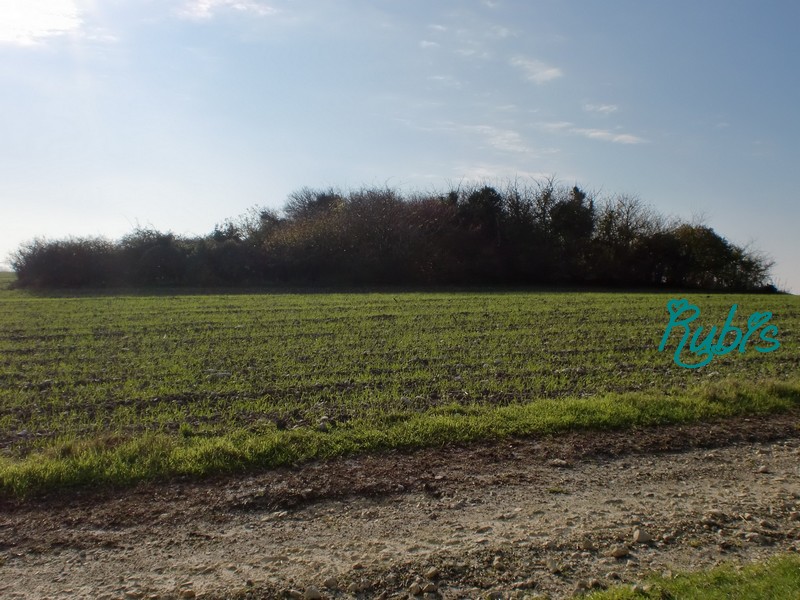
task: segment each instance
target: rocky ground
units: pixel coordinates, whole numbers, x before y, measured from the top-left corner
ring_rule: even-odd
[[[63,494],[24,502],[0,501],[0,598],[226,598],[230,597],[365,598],[562,598],[617,583],[637,584],[649,573],[669,574],[730,561],[744,563],[800,548],[800,415],[794,414],[699,425],[606,433],[587,433],[331,461],[299,468],[202,482],[178,481],[128,490]]]

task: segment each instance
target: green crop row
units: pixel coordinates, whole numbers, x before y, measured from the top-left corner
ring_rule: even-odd
[[[17,492],[95,481],[125,482],[180,473],[205,473],[281,464],[338,454],[585,427],[621,427],[635,424],[673,422],[789,408],[797,404],[800,302],[792,296],[693,295],[686,297],[703,310],[697,324],[721,327],[733,304],[739,305],[734,323],[745,328],[748,314],[770,310],[782,347],[764,354],[752,348],[718,357],[701,369],[680,368],[672,359],[681,335],[673,331],[664,353],[657,350],[669,318],[666,307],[669,294],[637,294],[499,292],[302,294],[202,294],[37,296],[15,290],[0,293],[0,487]]]

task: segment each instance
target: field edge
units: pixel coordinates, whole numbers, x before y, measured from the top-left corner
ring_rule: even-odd
[[[397,415],[355,420],[324,431],[308,427],[259,435],[238,429],[222,436],[177,438],[157,433],[126,439],[112,435],[89,439],[65,441],[20,459],[0,458],[0,497],[23,498],[60,490],[128,486],[180,476],[196,478],[297,465],[314,460],[395,450],[402,450],[585,430],[616,430],[665,425],[686,424],[736,417],[787,412],[800,407],[800,380],[742,382],[736,379],[704,385],[672,397],[657,392],[616,394],[583,398],[544,399],[506,406],[456,405],[441,406],[398,420]]]
[[[765,561],[747,565],[728,564],[713,569],[676,574],[673,578],[654,577],[634,586],[616,586],[607,590],[594,592],[586,596],[586,600],[611,600],[680,598],[690,600],[714,600],[734,597],[741,600],[759,600],[765,598],[788,598],[800,596],[800,556],[789,554],[776,555]]]

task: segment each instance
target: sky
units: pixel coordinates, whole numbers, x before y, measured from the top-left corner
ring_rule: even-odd
[[[101,236],[116,239],[142,226],[185,235],[209,234],[217,224],[257,206],[280,209],[291,192],[303,188],[389,186],[406,192],[444,190],[464,182],[491,183],[552,177],[603,196],[635,195],[664,215],[703,221],[734,243],[765,253],[775,261],[775,284],[800,294],[800,180],[800,1],[679,0],[370,0],[0,0],[0,265],[23,243],[38,237]]]

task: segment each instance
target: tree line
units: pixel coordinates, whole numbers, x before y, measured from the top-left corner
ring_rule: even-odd
[[[329,286],[388,285],[564,285],[616,287],[679,288],[736,291],[775,291],[770,274],[772,263],[761,254],[730,242],[706,225],[666,218],[634,196],[618,195],[599,200],[579,187],[562,186],[551,179],[523,184],[459,186],[444,193],[404,194],[389,188],[366,188],[345,193],[334,189],[302,189],[291,194],[281,212],[260,208],[216,226],[209,235],[190,238],[140,227],[116,242],[101,238],[37,239],[22,246],[11,256],[19,287],[38,288],[143,286],[187,286],[300,285]]]

